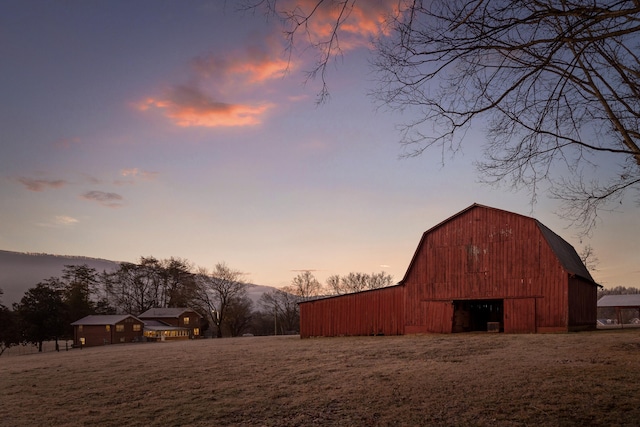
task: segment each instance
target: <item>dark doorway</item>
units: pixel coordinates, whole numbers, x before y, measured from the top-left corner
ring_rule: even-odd
[[[490,323],[499,323],[499,331],[503,332],[503,300],[456,300],[452,302],[454,306],[452,333],[461,332],[488,331],[488,327]]]

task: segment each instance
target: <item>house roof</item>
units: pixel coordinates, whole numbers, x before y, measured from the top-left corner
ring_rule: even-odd
[[[555,254],[562,266],[569,274],[578,276],[594,284],[597,284],[592,277],[572,245],[567,242],[537,220],[523,215],[507,211],[503,212],[529,219],[536,222],[543,236]],[[398,283],[402,284],[406,281],[426,237],[431,232],[465,213],[473,209],[479,208],[503,211],[503,210],[475,203],[441,222],[424,232],[403,279]]]
[[[183,313],[188,312],[194,312],[194,310],[187,308],[152,308],[137,316],[143,318],[179,318]]]
[[[114,325],[128,318],[132,318],[140,322],[142,322],[141,320],[129,314],[125,314],[121,315],[90,315],[71,323],[72,326],[81,325]]]
[[[640,307],[640,294],[630,294],[628,295],[606,295],[601,298],[597,301],[597,307]]]

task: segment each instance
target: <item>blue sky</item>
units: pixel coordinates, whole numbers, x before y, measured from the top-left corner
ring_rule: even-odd
[[[601,262],[593,276],[606,286],[640,286],[640,267],[637,262],[640,236],[637,208],[630,203],[604,215],[591,240],[575,238],[577,232],[553,213],[559,206],[542,195],[532,209],[528,192],[479,184],[473,162],[480,154],[483,141],[482,128],[468,132],[463,151],[453,158],[436,150],[415,158],[403,158],[396,125],[411,119],[411,114],[379,110],[367,94],[374,86],[365,42],[375,25],[361,25],[344,43],[344,57],[329,71],[330,103],[316,107],[317,81],[305,82],[304,72],[313,66],[309,54],[294,55],[288,63],[278,21],[235,11],[232,2],[6,1],[0,3],[0,55],[4,58],[0,73],[0,171],[0,250],[91,256],[119,261],[136,261],[140,256],[179,257],[210,269],[220,261],[246,273],[246,281],[279,287],[288,285],[298,270],[310,269],[322,283],[330,274],[385,271],[401,280],[423,231],[476,202],[537,218],[579,249],[589,243]],[[373,24],[381,1],[357,18],[361,24]]]

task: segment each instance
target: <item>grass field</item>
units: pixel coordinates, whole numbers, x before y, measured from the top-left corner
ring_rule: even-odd
[[[640,425],[640,329],[545,335],[468,334],[385,337],[328,338],[301,340],[297,337],[261,337],[122,345],[0,358],[0,424],[10,426],[58,425],[115,426],[304,426],[533,425],[561,426],[618,425]]]

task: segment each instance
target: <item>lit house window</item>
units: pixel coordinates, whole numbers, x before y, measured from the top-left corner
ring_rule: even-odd
[[[183,324],[185,325],[189,325],[189,317],[184,317],[183,320]]]
[[[78,325],[78,332],[83,332],[83,325]]]
[[[141,329],[141,325],[139,324],[134,324],[133,327],[133,331],[140,331]]]
[[[123,324],[120,324],[116,325],[116,332],[124,332],[124,326]]]
[[[106,325],[105,327],[107,332],[110,332],[111,328],[110,329],[110,325]]]

